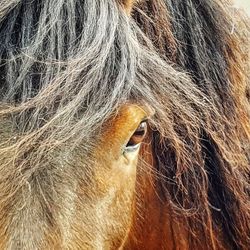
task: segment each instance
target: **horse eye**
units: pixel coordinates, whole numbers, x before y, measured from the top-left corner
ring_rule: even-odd
[[[147,123],[148,122],[144,121],[142,122],[141,122],[137,129],[136,129],[134,133],[131,137],[129,141],[126,146],[126,151],[130,151],[128,152],[134,151],[138,148],[141,142],[142,142],[146,135],[147,131]]]

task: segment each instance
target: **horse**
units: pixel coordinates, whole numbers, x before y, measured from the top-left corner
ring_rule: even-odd
[[[18,250],[55,249],[202,249],[250,249],[250,131],[249,38],[250,31],[249,18],[227,0],[46,0],[0,0],[0,224],[0,249]]]

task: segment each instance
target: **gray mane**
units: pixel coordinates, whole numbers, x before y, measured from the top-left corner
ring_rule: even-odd
[[[59,125],[58,138],[64,138],[66,134],[70,137],[79,134],[85,136],[108,117],[122,103],[132,99],[148,101],[152,106],[159,106],[158,93],[165,93],[171,97],[172,101],[178,102],[179,88],[183,91],[182,99],[189,102],[197,101],[196,90],[185,74],[177,73],[174,68],[162,61],[154,51],[150,43],[135,25],[117,5],[114,1],[100,1],[87,0],[83,1],[16,1],[12,3],[6,3],[3,8],[5,15],[1,17],[2,21],[0,25],[0,53],[2,77],[2,103],[18,104],[16,108],[21,115],[19,124],[24,130],[35,129],[45,122],[47,126]],[[25,116],[26,112],[29,121],[27,125]],[[184,104],[178,103],[176,107]],[[13,6],[12,10],[9,6]]]
[[[63,193],[67,176],[55,163],[55,157],[62,156],[66,158],[77,149],[88,151],[98,143],[98,137],[104,123],[119,110],[122,105],[131,102],[151,107],[157,112],[149,121],[153,131],[152,142],[157,163],[156,170],[160,173],[159,188],[163,197],[194,235],[204,235],[210,247],[216,238],[221,229],[220,222],[226,223],[223,229],[226,238],[231,238],[235,246],[246,246],[250,239],[245,239],[249,230],[249,162],[244,144],[249,145],[249,132],[242,135],[248,116],[242,111],[246,106],[249,111],[249,102],[243,105],[241,100],[237,99],[238,88],[234,83],[239,75],[244,75],[238,65],[243,63],[243,51],[233,49],[236,42],[242,42],[239,34],[229,34],[229,22],[219,19],[219,15],[226,16],[227,11],[217,12],[220,5],[209,5],[220,1],[205,0],[203,4],[204,8],[199,14],[196,0],[178,1],[147,1],[138,5],[133,16],[129,17],[118,2],[114,0],[3,0],[0,7],[0,122],[9,121],[10,128],[9,138],[0,139],[0,216],[7,219],[8,215],[1,214],[1,208],[14,209],[13,203],[22,204],[23,197],[29,197],[30,187],[39,205],[44,201],[40,185],[54,203],[54,197],[50,197],[52,187],[47,183],[50,176],[58,185],[58,191]],[[33,205],[24,209],[24,216],[16,216],[7,230],[10,237],[21,239],[28,229],[24,232],[18,231],[24,223],[29,223],[27,213],[36,209],[49,217],[44,227],[54,223],[52,214],[47,213],[47,208],[41,207]],[[214,34],[220,35],[218,24],[212,15],[217,15],[226,34],[220,39],[207,39]],[[190,234],[190,246],[200,246],[198,240]],[[225,116],[225,107],[230,108],[232,115]],[[36,245],[35,237],[29,241],[31,248]],[[215,29],[195,30],[202,26]],[[202,14],[204,10],[210,13],[209,18]],[[239,90],[245,93],[246,88],[244,84]],[[71,181],[76,176],[71,168]],[[228,67],[232,65],[236,65],[230,73]],[[219,77],[222,68],[223,78]],[[186,27],[192,34],[185,32]],[[64,150],[69,146],[71,151]]]

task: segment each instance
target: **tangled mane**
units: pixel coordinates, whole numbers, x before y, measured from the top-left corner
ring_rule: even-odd
[[[98,136],[106,120],[116,113],[121,105],[128,102],[134,102],[154,108],[156,112],[149,122],[154,129],[153,142],[159,176],[157,186],[162,199],[170,204],[173,214],[190,230],[189,249],[200,249],[201,245],[198,235],[204,235],[208,250],[228,242],[228,249],[246,249],[250,246],[249,161],[249,148],[250,136],[249,113],[248,48],[241,45],[247,44],[249,36],[249,25],[231,13],[229,4],[224,5],[218,0],[157,0],[138,3],[130,19],[116,0],[32,0],[11,0],[0,3],[0,124],[4,124],[0,130],[0,172],[0,226],[6,230],[0,237],[3,243],[9,241],[9,249],[38,249],[47,227],[60,228],[57,215],[50,210],[47,201],[61,208],[65,203],[57,201],[52,190],[64,195],[59,183],[72,173],[72,179],[76,177],[72,166],[68,166],[67,173],[62,172],[54,158],[67,158],[78,148],[88,151],[98,143]],[[42,226],[33,211],[46,218]],[[29,243],[23,241],[29,237]],[[64,182],[60,185],[71,185]],[[22,227],[30,224],[30,228]],[[31,235],[30,231],[37,232]]]
[[[183,70],[187,71],[191,76],[197,88],[203,92],[212,105],[212,109],[217,111],[205,117],[205,127],[201,127],[196,139],[191,141],[186,136],[189,132],[182,129],[177,131],[179,135],[189,148],[191,158],[185,157],[179,161],[176,157],[179,153],[178,147],[172,146],[172,142],[168,140],[161,144],[158,143],[160,135],[156,135],[155,147],[158,156],[159,171],[164,176],[170,177],[170,181],[160,181],[161,192],[165,199],[173,201],[174,212],[181,208],[180,214],[186,222],[190,231],[197,235],[203,232],[206,237],[206,244],[210,250],[220,245],[219,235],[220,231],[228,243],[227,248],[238,249],[247,249],[250,241],[249,206],[249,148],[250,136],[249,73],[249,49],[250,39],[249,18],[234,8],[231,2],[227,1],[166,0],[143,3],[137,7],[134,13],[134,17],[141,28],[165,59],[173,61]],[[204,247],[202,242],[196,242],[193,238],[189,244],[191,249],[199,249]],[[175,241],[178,246],[178,235]],[[197,219],[196,224],[192,219]]]

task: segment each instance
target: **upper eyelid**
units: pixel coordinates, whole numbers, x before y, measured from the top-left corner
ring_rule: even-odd
[[[144,122],[148,122],[149,119],[150,118],[145,116],[141,121],[140,124]]]

